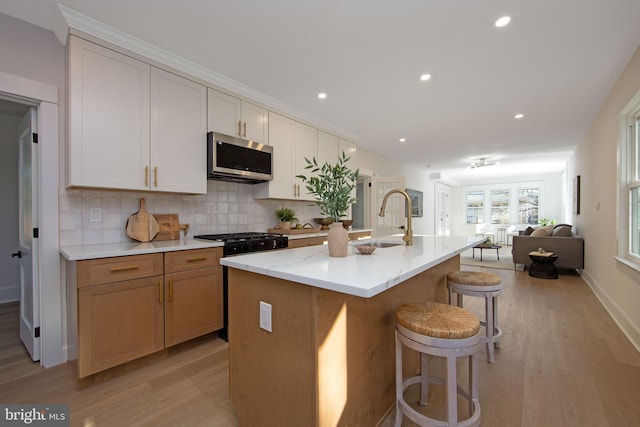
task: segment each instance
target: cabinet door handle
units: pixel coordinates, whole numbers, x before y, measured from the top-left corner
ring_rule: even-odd
[[[157,181],[158,183],[158,170],[157,166],[155,167],[154,168],[154,186],[156,187],[158,186]]]
[[[242,134],[241,128],[242,124],[242,122],[240,121],[238,121],[238,135],[241,136]]]
[[[149,179],[149,167],[147,166],[145,166],[145,187],[148,187],[149,183],[148,181]]]
[[[110,268],[111,273],[112,272],[116,272],[130,270],[134,270],[139,268],[139,266],[135,265],[130,265],[132,266],[128,266],[114,267]]]
[[[158,296],[159,304],[162,305],[163,300],[163,296],[162,281],[159,281],[158,284]]]
[[[243,135],[246,139],[246,122],[244,122],[243,126],[244,132],[243,130]]]
[[[189,258],[188,257],[187,262],[192,262],[203,261],[207,259],[207,257],[203,256],[201,257],[195,257]]]
[[[172,302],[173,300],[173,278],[170,278],[169,285],[169,301]]]

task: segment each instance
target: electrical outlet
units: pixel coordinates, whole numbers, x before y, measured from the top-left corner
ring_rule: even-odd
[[[102,222],[102,209],[100,208],[90,208],[89,211],[89,221],[92,222],[98,222],[96,223]]]
[[[267,302],[260,301],[260,328],[272,333],[272,308],[271,304],[265,303]]]

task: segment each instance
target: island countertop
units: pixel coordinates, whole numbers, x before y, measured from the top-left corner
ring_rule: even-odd
[[[359,297],[370,298],[440,263],[457,255],[483,240],[476,237],[460,236],[448,236],[414,235],[413,246],[405,246],[401,235],[372,238],[371,242],[401,243],[400,245],[383,248],[377,248],[372,255],[360,255],[354,245],[369,242],[366,240],[352,242],[347,256],[338,258],[329,257],[327,245],[320,245],[291,249],[272,251],[222,258],[221,263],[226,266]]]

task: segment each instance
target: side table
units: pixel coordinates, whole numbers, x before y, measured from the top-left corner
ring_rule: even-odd
[[[554,264],[558,257],[555,253],[550,255],[546,254],[541,254],[538,252],[530,252],[529,256],[532,262],[529,268],[529,276],[538,278],[549,279],[557,279],[558,275],[557,270]]]
[[[480,249],[480,260],[482,263],[482,253],[483,249],[495,249],[497,258],[499,261],[499,250],[502,246],[491,244],[481,243],[477,245],[475,245],[472,249],[472,257],[475,258],[475,249]]]

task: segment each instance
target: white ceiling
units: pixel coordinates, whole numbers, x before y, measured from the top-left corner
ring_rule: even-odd
[[[52,30],[57,2],[61,4],[228,77],[359,137],[359,145],[462,183],[470,183],[496,174],[501,177],[562,170],[572,151],[586,131],[608,93],[640,43],[640,0],[458,0],[404,0],[400,1],[346,0],[252,0],[138,0],[1,0],[0,12]],[[497,166],[469,170],[469,162],[484,157],[501,163]],[[504,15],[512,16],[511,24],[501,29],[494,28],[495,19]],[[421,82],[418,77],[425,72],[433,76],[430,81]],[[316,98],[319,91],[329,94],[325,101]],[[512,118],[517,112],[526,114],[520,121]]]

